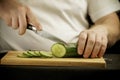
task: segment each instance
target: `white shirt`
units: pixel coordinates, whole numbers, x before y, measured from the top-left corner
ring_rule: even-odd
[[[120,5],[118,1],[119,0],[18,0],[25,4],[29,6],[38,19],[43,29],[44,30],[48,32],[54,36],[58,37],[58,39],[59,39],[66,43],[75,43],[78,41],[78,37],[81,31],[82,31],[89,28],[89,24],[86,18],[87,14],[90,15],[92,21],[94,22],[102,17],[115,11],[120,10]],[[0,50],[6,49],[23,50],[35,50],[33,49],[40,50],[50,50],[51,47],[51,45],[58,41],[53,41],[41,36],[37,34],[32,31],[28,30],[26,32],[23,36],[18,35],[18,31],[13,29],[9,27],[1,20],[0,23]]]

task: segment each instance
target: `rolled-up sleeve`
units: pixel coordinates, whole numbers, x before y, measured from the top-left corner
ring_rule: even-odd
[[[103,17],[113,12],[120,10],[120,4],[118,0],[88,0],[88,13],[90,16],[92,21],[94,22],[102,17]]]

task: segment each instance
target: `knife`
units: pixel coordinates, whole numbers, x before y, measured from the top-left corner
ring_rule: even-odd
[[[54,35],[52,35],[52,34],[48,32],[43,29],[41,30],[43,31],[37,31],[37,29],[35,28],[36,27],[30,24],[28,24],[27,29],[30,30],[34,31],[35,33],[43,37],[56,42],[61,42],[65,43],[65,41],[63,41],[63,40],[59,38]]]

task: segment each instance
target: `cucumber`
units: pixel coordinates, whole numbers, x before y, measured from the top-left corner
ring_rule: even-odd
[[[31,55],[33,57],[38,56],[37,53],[36,55],[34,51],[27,51],[27,53]]]
[[[18,54],[17,57],[24,58],[30,58],[30,56],[23,54]]]
[[[39,51],[35,51],[29,50],[30,51],[26,51],[21,54],[16,55],[19,57],[26,58],[38,57],[42,57],[41,56]]]
[[[27,51],[22,53],[24,54],[22,55],[25,55],[29,57],[32,57],[33,55],[29,53]]]
[[[20,57],[26,57],[30,58],[35,57],[46,58],[50,58],[57,57],[55,58],[69,57],[78,57],[79,56],[77,52],[77,45],[74,43],[70,43],[66,44],[62,43],[56,43],[51,46],[51,51],[43,51],[31,50],[24,52],[23,53],[23,54],[17,56]]]
[[[21,53],[23,54],[19,54],[16,56],[23,58],[28,58],[32,57],[32,55],[27,53],[27,51],[25,52]]]
[[[42,58],[52,58],[53,57],[52,52],[44,51],[36,51],[32,50],[34,51],[31,50],[29,51],[24,52],[21,54],[17,55],[18,57],[27,58],[39,57]]]
[[[40,51],[41,57],[46,58],[52,58],[53,57],[52,52],[44,51]]]
[[[36,51],[35,49],[34,54],[36,54],[36,56],[41,56],[40,51]]]
[[[61,57],[77,57],[78,56],[77,49],[77,45],[74,43],[70,43],[66,44],[62,43],[56,43],[54,44],[53,44],[51,48],[52,54],[56,57],[60,58]]]

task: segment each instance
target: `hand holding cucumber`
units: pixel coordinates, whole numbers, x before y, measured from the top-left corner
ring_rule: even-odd
[[[78,53],[79,55],[83,55],[84,59],[85,58],[92,57],[90,58],[102,57],[104,54],[106,50],[108,41],[106,29],[105,31],[104,28],[102,29],[103,26],[99,26],[101,27],[94,27],[88,30],[86,30],[80,33],[79,37],[78,46]]]

